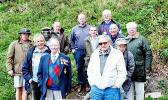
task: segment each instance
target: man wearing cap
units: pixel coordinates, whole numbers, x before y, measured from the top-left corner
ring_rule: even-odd
[[[19,40],[17,40],[11,43],[8,49],[7,57],[6,62],[6,67],[9,75],[13,77],[14,77],[14,86],[16,89],[16,100],[27,100],[27,92],[26,92],[24,87],[25,83],[25,81],[22,75],[21,70],[24,59],[27,54],[28,50],[33,46],[33,44],[29,39],[30,34],[31,34],[29,29],[23,28],[23,30],[22,28],[18,34],[20,35],[20,36]]]
[[[94,51],[91,56],[87,71],[89,84],[90,84],[91,88],[90,94],[91,100],[121,100],[120,88],[125,80],[126,78],[127,72],[126,74],[126,69],[124,60],[123,55],[120,51],[110,46],[110,38],[106,35],[100,35],[98,40],[99,48]]]
[[[31,100],[39,100],[41,96],[40,89],[38,86],[38,81],[37,74],[38,70],[41,57],[48,54],[49,52],[50,54],[50,52],[49,48],[45,45],[46,42],[42,34],[36,34],[33,39],[33,40],[35,44],[36,45],[32,47],[29,51],[26,57],[25,58],[22,69],[23,76],[26,82],[25,87],[25,88],[27,92],[27,93],[31,93]]]
[[[135,65],[133,54],[129,51],[126,50],[127,44],[125,38],[118,38],[116,41],[116,48],[122,52],[124,56],[125,63],[127,71],[127,78],[123,84],[122,87],[124,91],[124,100],[131,100],[130,96],[127,95],[128,91],[129,93],[130,88],[133,83],[133,81],[131,79],[132,75],[134,71]]]

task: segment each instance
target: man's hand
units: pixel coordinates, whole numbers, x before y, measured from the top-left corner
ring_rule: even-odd
[[[14,76],[14,74],[13,70],[9,70],[11,71],[8,71],[8,73],[10,76]]]
[[[112,88],[119,88],[117,86],[113,85]]]
[[[75,50],[76,49],[72,49],[72,53],[74,54]]]

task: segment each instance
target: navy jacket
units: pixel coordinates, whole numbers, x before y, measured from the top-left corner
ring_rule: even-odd
[[[60,82],[59,86],[61,90],[62,98],[64,98],[67,96],[64,94],[69,93],[70,93],[71,87],[71,77],[72,79],[71,72],[71,62],[69,57],[65,55],[60,53],[57,59],[63,59],[67,61],[68,61],[67,64],[67,65],[62,62],[59,60],[60,61],[59,76]],[[41,99],[39,100],[44,100],[47,89],[47,83],[49,75],[49,64],[51,60],[51,55],[49,54],[47,55],[46,55],[42,57],[41,58],[39,66],[39,70],[37,74],[38,78],[38,86],[40,87],[41,95]]]
[[[33,46],[29,51],[26,57],[25,58],[22,68],[22,73],[25,80],[25,88],[28,94],[30,93],[30,85],[29,81],[32,77],[33,76],[32,61],[33,53],[36,47],[37,46]],[[47,46],[48,50],[44,51],[50,53],[50,50]]]

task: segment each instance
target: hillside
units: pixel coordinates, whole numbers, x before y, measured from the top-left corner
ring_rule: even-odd
[[[126,23],[131,21],[135,21],[138,25],[138,31],[146,37],[151,45],[151,48],[158,61],[160,65],[164,65],[163,61],[164,62],[168,60],[168,31],[167,33],[168,27],[168,0],[11,0],[4,2],[6,0],[0,0],[3,3],[0,3],[0,70],[0,100],[5,100],[10,98],[14,98],[15,91],[13,87],[13,79],[7,75],[5,64],[5,59],[8,47],[10,43],[18,38],[18,33],[21,28],[25,27],[30,29],[32,33],[31,38],[37,33],[40,33],[43,27],[52,27],[53,21],[60,21],[67,34],[70,35],[72,27],[78,24],[76,18],[77,14],[82,13],[86,14],[87,18],[87,23],[91,25],[98,25],[102,20],[102,11],[105,9],[110,9],[112,12],[112,19],[118,21],[121,25],[122,30],[123,34],[127,35],[126,28]],[[70,54],[72,60],[73,70],[73,86],[75,86],[77,82],[76,78],[75,65],[72,54]],[[154,62],[153,67],[155,67],[156,60],[152,62]],[[161,67],[163,66],[158,66]],[[168,87],[167,90],[168,92]]]

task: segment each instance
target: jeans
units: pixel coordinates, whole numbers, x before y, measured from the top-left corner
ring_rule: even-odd
[[[126,100],[134,100],[134,89],[135,87],[136,96],[136,100],[144,100],[144,82],[132,82],[135,84],[131,85],[131,87],[129,91],[128,90],[127,97],[129,99],[123,99]]]
[[[39,88],[37,83],[33,81],[32,82],[30,85],[31,95],[31,100],[40,100],[41,95],[40,88]]]
[[[84,68],[85,60],[84,61],[85,54],[84,50],[75,50],[74,55],[75,60],[76,62],[77,70],[77,74],[78,84],[87,84],[88,83],[87,78],[87,73]]]
[[[120,89],[118,88],[109,88],[111,87],[101,90],[103,89],[100,89],[95,86],[91,86],[91,90],[90,95],[91,100],[121,100],[121,96]]]

